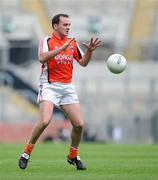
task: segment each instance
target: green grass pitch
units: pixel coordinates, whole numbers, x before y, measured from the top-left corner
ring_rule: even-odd
[[[158,145],[117,145],[115,144],[83,143],[80,146],[80,152],[81,160],[86,164],[88,169],[85,171],[77,171],[74,166],[70,165],[66,162],[66,158],[69,147],[68,144],[57,143],[51,144],[37,144],[31,157],[31,162],[29,162],[27,170],[22,170],[18,168],[18,160],[19,156],[23,149],[24,145],[10,145],[0,144],[0,180],[158,180]]]

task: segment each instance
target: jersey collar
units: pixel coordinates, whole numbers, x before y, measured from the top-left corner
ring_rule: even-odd
[[[56,39],[56,40],[61,42],[62,41],[66,41],[67,39],[67,37],[64,37],[62,40],[57,37],[54,33],[52,33],[52,37]]]

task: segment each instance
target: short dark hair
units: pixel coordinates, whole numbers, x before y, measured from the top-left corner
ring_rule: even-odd
[[[69,15],[65,14],[59,14],[55,15],[52,19],[52,26],[54,30],[54,24],[59,24],[60,18],[61,17],[67,17],[68,19]]]

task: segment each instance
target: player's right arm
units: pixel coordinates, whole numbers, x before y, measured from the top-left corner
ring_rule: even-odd
[[[38,52],[39,61],[43,64],[47,62],[51,59],[53,58],[62,51],[64,51],[68,46],[74,39],[71,39],[69,40],[60,47],[56,49],[49,51],[48,42],[47,43],[48,38],[45,38],[40,42]]]

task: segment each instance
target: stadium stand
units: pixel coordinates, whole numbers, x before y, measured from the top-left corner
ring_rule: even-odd
[[[26,12],[30,12],[34,14],[36,14],[37,17],[39,22],[41,23],[41,27],[42,27],[44,33],[46,34],[50,34],[52,30],[50,24],[51,20],[48,15],[47,8],[46,10],[44,4],[43,6],[43,1],[36,0],[32,1],[33,0],[22,0],[21,3],[22,7]]]
[[[146,0],[137,0],[135,6],[135,10],[133,14],[133,19],[132,19],[130,28],[129,33],[129,42],[133,42],[135,41],[135,43],[129,44],[129,47],[127,47],[126,56],[129,59],[137,60],[138,59],[143,59],[144,57],[142,53],[141,52],[141,47],[139,43],[137,42],[136,41],[147,41],[151,36],[154,30],[155,26],[154,27],[155,20],[155,16],[157,9],[157,0],[150,0],[152,1]],[[139,42],[141,43],[143,42]],[[132,45],[132,49],[131,47]],[[145,28],[142,28],[143,27]]]

